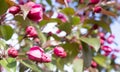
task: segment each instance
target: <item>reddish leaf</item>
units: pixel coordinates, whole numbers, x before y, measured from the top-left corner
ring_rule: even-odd
[[[102,8],[102,9],[101,13],[106,15],[115,17],[116,19],[117,15],[115,13],[108,11]]]

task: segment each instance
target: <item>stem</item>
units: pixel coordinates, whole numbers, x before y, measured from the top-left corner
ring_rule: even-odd
[[[69,7],[67,0],[64,0],[65,6],[68,7]]]
[[[46,42],[46,38],[42,32],[40,31],[40,27],[36,25],[33,26],[35,26],[38,33],[38,36],[42,43],[42,47]]]

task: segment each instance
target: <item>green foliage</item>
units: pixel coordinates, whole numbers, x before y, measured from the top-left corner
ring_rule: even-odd
[[[58,26],[59,29],[64,31],[68,34],[72,33],[71,32],[72,25],[69,23],[63,23],[65,24],[60,24],[59,28]]]
[[[42,71],[36,64],[29,60],[21,60],[20,63],[21,63],[27,67],[32,69],[33,71],[38,72],[42,72]]]
[[[84,21],[84,24],[96,24],[104,29],[108,32],[111,32],[111,30],[109,26],[106,22],[102,21],[99,21],[91,19],[88,19]]]
[[[8,7],[7,2],[6,4],[5,0],[0,0],[0,8],[1,6],[0,11],[0,15],[4,14],[6,11]]]
[[[4,48],[6,45],[5,41],[1,40],[0,41],[0,48]]]
[[[2,36],[5,40],[9,40],[12,36],[14,32],[14,30],[12,29],[13,28],[7,25],[3,25],[1,26],[0,27],[0,31],[2,35]]]
[[[78,55],[79,51],[79,44],[74,42],[74,43],[67,42],[67,43],[61,45],[65,50],[67,53],[67,57],[64,59],[65,63],[72,62],[77,55]]]
[[[83,60],[81,59],[75,59],[73,63],[73,66],[74,72],[83,72]]]
[[[105,68],[110,68],[110,66],[111,60],[105,56],[99,54],[96,56],[92,58],[101,66]]]
[[[16,64],[17,64],[15,59],[13,58],[8,58],[6,59],[0,60],[0,64],[9,72],[16,72]]]
[[[89,49],[89,47],[86,43],[82,42],[82,46],[83,50],[82,48],[83,54],[84,67],[88,68],[89,67],[90,67],[92,59],[92,52],[90,47]]]
[[[100,40],[96,38],[91,38],[81,37],[80,40],[93,47],[96,52],[99,50],[100,46]]]
[[[78,25],[80,22],[80,17],[76,16],[73,16],[72,19],[71,24],[74,25]]]
[[[60,19],[54,18],[52,18],[48,20],[42,20],[39,24],[40,27],[42,27],[46,25],[48,24],[46,23],[50,23],[55,22],[59,24],[63,23],[62,22]]]
[[[67,7],[69,8],[65,8],[62,10],[60,11],[67,15],[71,15],[75,14],[75,12],[73,8]]]
[[[50,0],[46,0],[49,5],[52,6],[52,1]]]

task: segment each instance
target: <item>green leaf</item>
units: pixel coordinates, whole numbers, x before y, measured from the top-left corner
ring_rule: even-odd
[[[48,23],[56,22],[57,23],[61,23],[63,22],[59,19],[55,18],[52,18],[48,20],[42,20],[39,24],[40,27],[44,26]]]
[[[60,41],[62,39],[55,34],[52,34],[52,36],[55,40]]]
[[[0,8],[1,6],[0,11],[0,15],[1,15],[7,11],[8,6],[6,2],[4,1],[6,0],[0,0]]]
[[[14,30],[12,29],[13,28],[7,25],[3,25],[1,26],[0,27],[0,31],[2,35],[2,36],[5,40],[9,40],[12,36],[14,32]]]
[[[81,37],[80,40],[86,43],[94,48],[96,52],[99,50],[100,46],[100,40],[96,38],[91,38]]]
[[[6,59],[0,60],[0,64],[9,72],[16,72],[16,62],[14,58],[8,58]]]
[[[41,41],[43,46],[45,44],[47,40],[46,36],[41,32],[43,31],[40,31],[40,27],[36,25],[35,25],[38,35],[38,36]]]
[[[5,48],[6,44],[5,41],[1,40],[0,41],[0,48]]]
[[[51,0],[46,0],[49,5],[52,6],[52,4]]]
[[[14,19],[19,23],[17,24],[21,26],[22,24],[22,29],[24,26],[24,28],[30,23],[28,19],[26,17],[25,21],[22,16],[15,16],[15,18]]]
[[[56,65],[58,69],[59,69],[63,72],[64,71],[64,67],[65,61],[62,61],[65,59],[60,59],[59,57],[56,61]]]
[[[36,72],[43,72],[40,68],[40,67],[36,65],[36,64],[29,60],[22,60],[19,62],[31,69]]]
[[[75,12],[73,8],[67,7],[68,8],[64,8],[64,9],[60,11],[67,15],[71,15],[75,14]]]
[[[80,17],[76,16],[74,16],[73,15],[72,20],[71,24],[73,25],[76,25],[80,23]]]
[[[68,34],[71,33],[72,25],[68,23],[63,23],[65,24],[60,24],[59,28],[58,26],[59,29],[64,31]]]
[[[67,57],[65,59],[64,57],[64,61],[67,62],[65,63],[72,62],[77,55],[78,55],[79,51],[79,44],[77,43],[73,43],[67,42],[66,44],[60,45],[63,47],[67,53]]]
[[[82,42],[82,44],[83,50],[82,48],[83,53],[84,65],[84,67],[88,68],[91,64],[92,59],[92,55],[91,48],[89,48],[89,47],[86,43]]]
[[[73,68],[74,72],[83,72],[83,60],[81,59],[75,59],[73,63]]]
[[[96,25],[100,26],[108,32],[111,32],[111,30],[109,26],[109,24],[107,24],[107,23],[103,21],[99,21],[91,19],[88,19],[84,21],[84,24],[98,24]]]
[[[109,59],[105,56],[98,54],[97,56],[93,57],[94,61],[95,61],[101,66],[105,68],[109,68],[110,66],[111,60]]]

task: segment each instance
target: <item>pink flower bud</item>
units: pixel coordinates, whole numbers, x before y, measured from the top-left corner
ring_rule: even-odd
[[[29,37],[35,37],[33,38],[37,37],[37,33],[35,28],[32,26],[28,26],[26,29],[26,35]]]
[[[59,57],[62,57],[63,58],[67,56],[67,54],[62,47],[55,47],[54,50],[54,54]]]
[[[97,7],[94,7],[93,11],[96,13],[100,13],[102,9],[100,6],[95,6]]]
[[[58,13],[57,19],[58,17],[62,22],[66,22],[67,20],[64,14]]]
[[[106,52],[106,53],[110,53],[112,50],[112,48],[108,46],[103,46],[100,48]]]
[[[58,29],[56,32],[58,34],[62,31]]]
[[[101,38],[100,40],[100,44],[103,45],[105,42],[105,40]]]
[[[28,14],[28,18],[36,22],[40,22],[43,18],[43,9],[42,5],[38,4],[35,4],[35,6],[34,4]]]
[[[51,62],[51,57],[50,57],[46,54],[43,53],[41,60],[41,62],[46,63]]]
[[[97,67],[97,63],[94,61],[91,62],[91,67],[96,68]]]
[[[34,61],[41,62],[42,54],[43,56],[44,50],[43,49],[37,46],[32,46],[34,47],[31,47],[29,51],[27,53],[29,59]]]
[[[20,7],[18,6],[13,6],[9,8],[9,13],[13,14],[14,15],[18,13],[19,11],[20,13]]]
[[[115,36],[114,35],[110,35],[107,39],[107,41],[109,44],[113,43]]]
[[[104,36],[106,35],[102,32],[101,31],[98,35],[100,38],[105,39]]]
[[[97,4],[100,0],[90,0],[90,3],[93,4]]]
[[[9,48],[8,51],[8,56],[13,57],[14,58],[18,56],[18,51],[17,50],[13,48]]]
[[[80,5],[82,3],[84,3],[84,0],[79,0]]]

